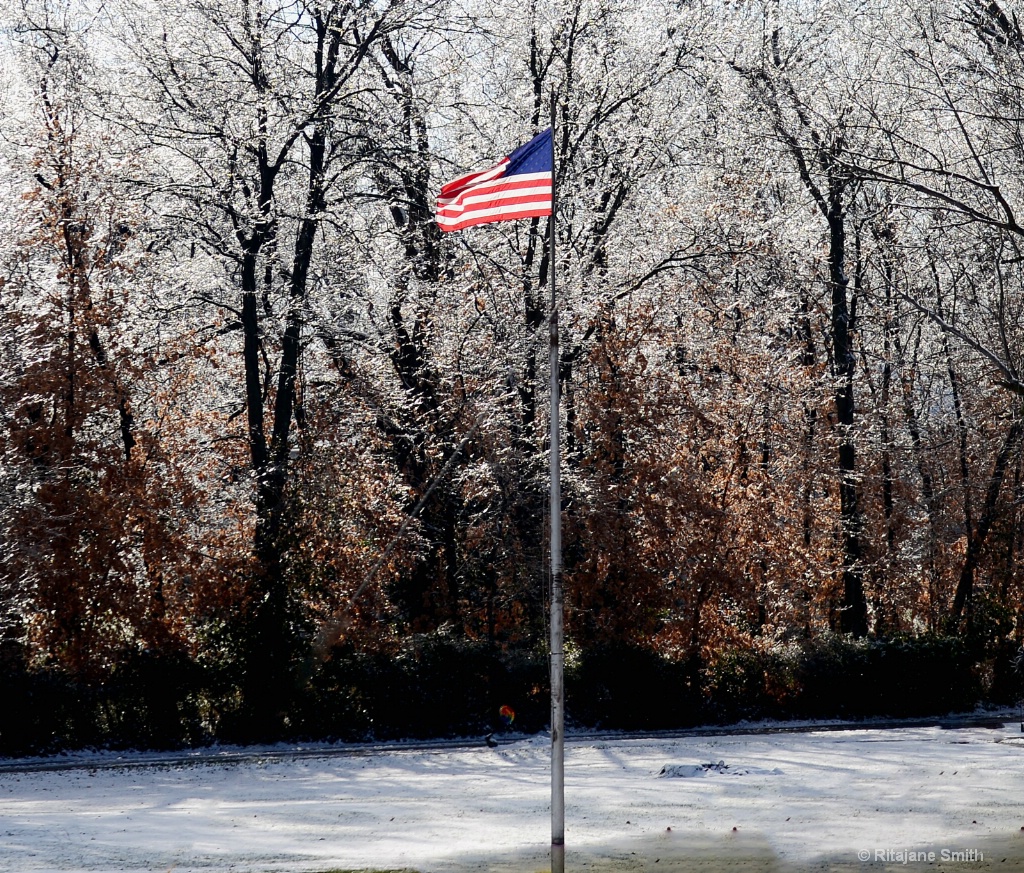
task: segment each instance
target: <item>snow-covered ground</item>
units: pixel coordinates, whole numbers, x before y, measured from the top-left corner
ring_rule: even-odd
[[[396,748],[231,760],[164,762],[153,756],[86,755],[80,767],[54,771],[0,770],[0,871],[46,871],[284,871],[288,873],[357,868],[413,868],[423,871],[497,870],[535,873],[545,868],[550,830],[548,739],[532,736],[491,748]],[[1016,720],[998,727],[872,729],[646,739],[569,737],[566,748],[567,870],[850,870],[995,870],[1024,873],[1024,737]]]

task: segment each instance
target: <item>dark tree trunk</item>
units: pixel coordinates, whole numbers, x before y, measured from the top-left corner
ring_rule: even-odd
[[[800,178],[827,223],[829,232],[828,285],[831,306],[830,323],[833,352],[833,374],[836,386],[833,399],[839,438],[837,470],[840,496],[843,594],[840,609],[839,627],[845,633],[864,637],[868,628],[862,557],[862,519],[858,499],[854,434],[855,413],[854,392],[855,361],[848,277],[845,272],[846,248],[845,199],[854,182],[844,164],[845,127],[841,112],[834,120],[832,127],[825,133],[815,129],[812,116],[783,71],[784,66],[779,47],[779,33],[776,29],[771,35],[772,59],[779,76],[777,80],[762,70],[737,69],[760,89],[774,118],[775,128],[795,162]],[[794,112],[796,129],[783,110],[783,102]]]
[[[863,580],[862,555],[862,520],[858,500],[856,476],[856,456],[853,435],[855,416],[854,389],[855,360],[851,330],[851,312],[848,297],[849,281],[845,273],[845,218],[843,204],[844,185],[836,183],[830,192],[828,201],[829,253],[828,259],[834,358],[834,373],[837,385],[834,397],[835,410],[840,431],[838,466],[843,547],[843,596],[840,618],[840,629],[855,636],[864,636],[867,632],[867,611]]]
[[[251,466],[256,482],[255,576],[245,626],[243,695],[255,738],[278,735],[290,696],[296,647],[285,567],[288,469],[298,394],[297,377],[302,338],[303,308],[320,216],[325,209],[325,166],[328,144],[326,121],[317,117],[310,133],[303,135],[308,159],[305,213],[299,222],[289,275],[284,329],[280,338],[280,356],[268,444],[265,405],[266,393],[263,355],[259,306],[258,266],[262,253],[276,241],[276,227],[271,207],[281,160],[271,161],[264,144],[258,148],[260,219],[249,234],[238,233],[242,248],[242,321],[246,403]],[[326,16],[316,15],[315,103],[325,108],[330,103],[339,76],[338,67],[342,35]]]

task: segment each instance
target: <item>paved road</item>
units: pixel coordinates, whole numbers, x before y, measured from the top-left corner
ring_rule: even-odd
[[[186,751],[156,752],[76,752],[36,758],[0,759],[0,773],[29,773],[80,769],[157,768],[236,764],[283,759],[321,758],[339,756],[360,756],[407,751],[452,750],[474,748],[484,743],[483,737],[427,740],[409,740],[375,743],[301,744],[266,747],[205,747]],[[619,739],[672,739],[676,738],[783,734],[788,733],[828,732],[939,727],[946,729],[988,728],[1001,729],[1005,724],[1016,720],[1018,713],[1012,710],[1002,710],[991,714],[952,715],[917,719],[871,719],[859,721],[776,723],[765,725],[706,726],[677,730],[642,732],[569,732],[565,738],[568,744],[586,742],[613,737]],[[498,745],[507,745],[522,740],[525,736],[512,734],[494,738]]]

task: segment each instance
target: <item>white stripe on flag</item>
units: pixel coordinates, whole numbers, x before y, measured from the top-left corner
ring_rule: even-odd
[[[437,223],[443,226],[456,225],[481,218],[488,218],[514,215],[518,213],[528,213],[539,210],[551,210],[551,198],[547,197],[535,201],[468,211],[457,216],[437,215]]]

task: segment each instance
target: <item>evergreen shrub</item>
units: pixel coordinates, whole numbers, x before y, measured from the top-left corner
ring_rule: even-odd
[[[647,730],[687,727],[700,723],[706,713],[698,687],[699,673],[696,662],[685,660],[670,660],[648,649],[622,644],[595,647],[583,651],[566,677],[566,705],[568,716],[574,724],[602,729]]]
[[[544,654],[528,650],[505,650],[488,642],[459,639],[444,633],[409,638],[395,652],[367,654],[348,649],[338,649],[314,672],[303,708],[302,731],[304,735],[354,740],[480,735],[504,728],[498,713],[502,705],[510,705],[516,714],[513,726],[517,731],[535,731],[547,724],[547,662]]]
[[[932,636],[855,640],[833,634],[796,644],[729,650],[708,663],[667,658],[639,646],[599,645],[572,654],[566,669],[567,721],[580,729],[658,730],[767,718],[810,718],[919,717],[973,709],[979,701],[1012,702],[1021,691],[1021,676],[1013,668],[1014,647],[1008,644],[984,662],[961,638]],[[544,649],[511,649],[442,632],[408,638],[389,651],[367,652],[341,646],[324,661],[309,659],[295,688],[280,697],[289,702],[276,740],[337,739],[349,741],[471,736],[506,730],[498,711],[504,705],[516,711],[512,729],[526,734],[543,729],[549,721],[548,659]],[[9,645],[0,654],[0,755],[27,755],[91,746],[165,749],[236,740],[245,734],[236,667],[198,662],[183,653],[127,653],[101,682],[75,678],[55,667],[29,665],[19,647]]]

